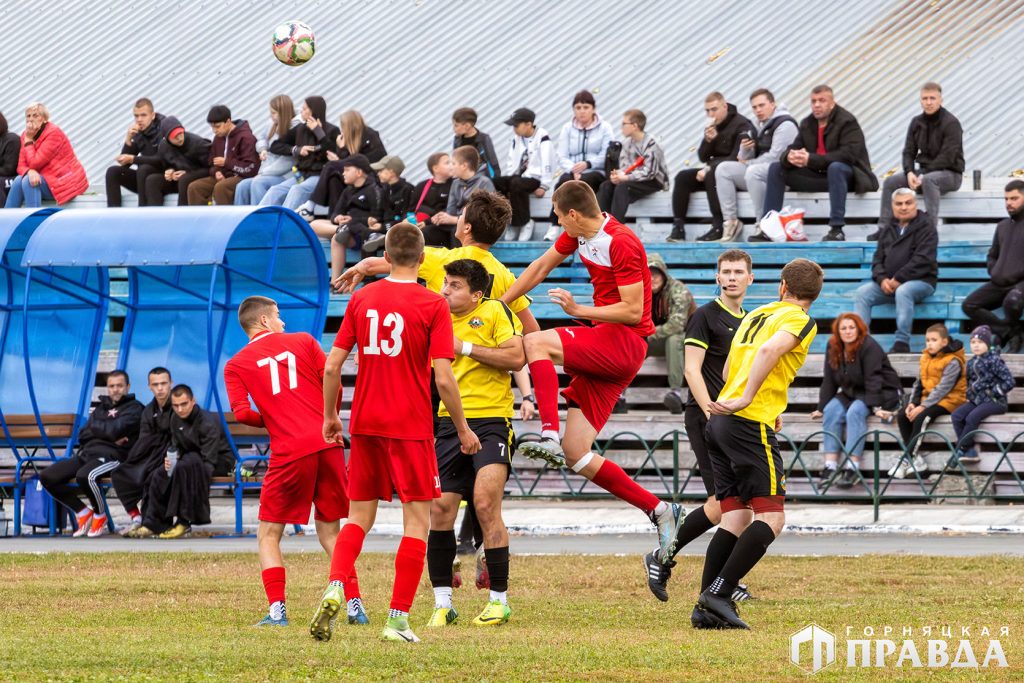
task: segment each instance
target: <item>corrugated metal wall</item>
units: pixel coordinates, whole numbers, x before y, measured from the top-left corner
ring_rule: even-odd
[[[833,85],[839,102],[857,115],[866,132],[873,164],[880,175],[897,164],[908,119],[918,113],[917,90],[922,81],[937,80],[944,85],[946,104],[965,124],[967,167],[1002,176],[1023,165],[1024,138],[1018,88],[1024,0],[819,0],[781,0],[768,4],[738,0],[663,2],[496,0],[359,0],[277,3],[262,0],[131,2],[52,1],[42,6],[6,1],[0,8],[8,52],[0,105],[15,131],[22,130],[22,110],[29,101],[42,100],[73,141],[94,186],[102,185],[103,169],[112,162],[130,118],[131,103],[139,96],[151,96],[160,112],[178,115],[188,127],[209,134],[204,115],[211,104],[225,103],[260,129],[266,117],[266,104],[275,93],[325,95],[332,121],[348,108],[357,108],[382,135],[389,150],[404,157],[412,180],[426,175],[421,163],[430,152],[450,145],[450,112],[457,106],[474,106],[481,114],[480,128],[491,133],[503,158],[511,133],[501,122],[518,105],[537,110],[539,123],[554,136],[571,115],[571,96],[580,87],[594,90],[600,111],[616,125],[623,110],[637,105],[648,113],[648,129],[661,138],[673,171],[694,162],[703,120],[702,99],[709,90],[721,90],[749,116],[746,97],[753,88],[767,86],[799,117],[806,116],[809,86],[822,81]],[[275,62],[269,46],[273,26],[290,17],[307,21],[317,32],[318,55],[304,67],[290,69]],[[18,55],[19,35],[34,46]]]

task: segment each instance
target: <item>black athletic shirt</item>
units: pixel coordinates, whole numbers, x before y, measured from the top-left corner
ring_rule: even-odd
[[[697,308],[687,321],[684,345],[692,345],[704,348],[706,352],[701,370],[704,381],[712,401],[717,398],[724,385],[723,371],[733,337],[741,322],[746,315],[746,311],[741,309],[741,314],[737,315],[730,311],[717,297],[716,299]],[[691,391],[687,403],[687,407],[698,407]]]

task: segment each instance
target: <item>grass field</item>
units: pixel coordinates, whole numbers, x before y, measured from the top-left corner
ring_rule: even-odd
[[[266,606],[254,554],[126,554],[0,555],[0,680],[170,680],[403,680],[774,681],[811,679],[789,661],[789,636],[813,621],[844,639],[844,626],[897,626],[911,626],[972,625],[979,663],[988,642],[974,633],[983,626],[1010,626],[1010,636],[1001,638],[1009,669],[897,669],[891,656],[888,670],[845,668],[845,643],[836,644],[837,663],[812,677],[816,680],[1024,680],[1024,560],[995,557],[957,558],[874,556],[855,558],[766,558],[747,581],[760,600],[740,606],[753,631],[695,631],[688,625],[701,561],[683,558],[670,585],[672,601],[660,604],[646,591],[638,558],[606,556],[513,557],[510,602],[515,610],[510,624],[488,630],[469,625],[487,595],[470,586],[454,592],[460,624],[438,632],[423,628],[434,602],[425,578],[413,609],[411,624],[424,641],[411,647],[377,640],[390,594],[393,556],[369,554],[360,559],[361,584],[373,626],[340,626],[329,643],[314,643],[307,634],[308,621],[325,582],[326,559],[310,554],[289,556],[288,606],[292,625],[286,629],[253,629]],[[926,638],[915,635],[918,647],[924,654]]]

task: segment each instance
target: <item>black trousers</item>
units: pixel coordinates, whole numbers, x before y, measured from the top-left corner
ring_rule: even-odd
[[[713,164],[706,172],[703,181],[697,181],[697,175],[700,169],[688,169],[681,171],[676,175],[672,193],[672,207],[674,220],[677,225],[684,225],[689,205],[691,194],[696,191],[706,191],[711,214],[713,227],[721,228],[724,222],[720,204],[717,193],[715,168]]]
[[[143,525],[156,533],[162,533],[173,526],[176,518],[179,523],[187,525],[210,524],[210,511],[209,494],[213,467],[203,461],[197,453],[186,453],[181,455],[170,477],[163,467],[158,468],[150,478],[147,493]]]
[[[897,417],[898,426],[903,440],[905,444],[909,444],[910,440],[916,436],[921,432],[925,418],[929,418],[933,419],[939,416],[950,414],[948,410],[940,405],[936,404],[925,408],[913,421],[909,420],[903,410],[899,411]]]
[[[320,173],[318,182],[310,198],[315,204],[332,209],[344,189],[344,183],[342,175],[343,167],[340,161],[329,161],[323,167]]]
[[[1024,308],[1024,282],[1009,286],[999,286],[990,282],[982,285],[967,296],[962,303],[962,310],[969,318],[973,326],[988,325],[1003,342],[1020,330],[1019,322]],[[1003,308],[1005,319],[998,316],[994,311]]]
[[[598,190],[598,199],[601,209],[610,214],[621,222],[625,222],[629,205],[638,199],[652,194],[661,189],[661,185],[655,180],[623,181],[616,185],[609,180],[604,180]]]
[[[509,200],[512,209],[511,226],[516,228],[521,227],[530,220],[529,199],[531,193],[540,187],[540,180],[535,178],[525,178],[521,176],[497,176],[492,179],[495,189],[502,194]]]
[[[136,444],[132,452],[142,456],[132,462],[125,462],[111,473],[111,478],[116,494],[126,511],[136,508],[145,496],[149,479],[157,469],[162,469],[165,455],[169,443],[167,439],[159,438],[151,438],[151,443],[144,445]]]
[[[454,235],[455,231],[456,225],[437,225],[427,222],[422,229],[425,243],[425,246],[432,246],[448,248],[456,248],[460,246]]]
[[[597,194],[601,185],[605,180],[605,175],[599,171],[588,170],[581,174],[579,180],[586,183]],[[555,190],[566,182],[573,179],[573,173],[563,173],[559,178],[554,187]],[[552,224],[557,224],[557,218],[553,209],[549,217]]]
[[[178,192],[178,206],[188,206],[187,186],[195,180],[209,176],[209,169],[200,169],[187,172],[177,181],[168,181],[164,179],[163,171],[155,171],[147,175],[145,179],[145,206],[162,206],[166,195]]]
[[[121,187],[139,195],[139,206],[146,206],[145,179],[152,173],[163,173],[160,169],[147,165],[141,165],[136,169],[129,166],[116,165],[107,168],[105,180],[107,203],[108,207],[122,207]]]
[[[39,478],[43,486],[52,497],[76,514],[86,506],[78,494],[84,493],[92,510],[101,514],[104,510],[99,483],[100,478],[107,476],[120,465],[119,461],[113,457],[80,452],[79,454],[59,460],[42,470]],[[77,488],[71,485],[72,481],[77,483]]]

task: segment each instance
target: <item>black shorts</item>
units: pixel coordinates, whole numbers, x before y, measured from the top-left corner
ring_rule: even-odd
[[[733,415],[712,415],[707,428],[708,451],[714,471],[715,494],[719,501],[735,495],[745,502],[756,497],[785,496],[785,475],[782,461],[773,429],[764,424]]]
[[[435,449],[442,492],[460,493],[465,499],[472,496],[477,471],[490,464],[506,464],[506,479],[510,471],[513,440],[514,436],[510,420],[506,418],[470,418],[466,420],[481,442],[481,450],[471,456],[461,453],[461,444],[455,427],[450,418],[445,417],[438,420],[435,442]]]
[[[713,466],[708,451],[706,436],[707,418],[702,410],[697,406],[687,405],[684,412],[684,423],[690,446],[695,456],[698,468],[708,496],[715,496],[715,480]]]

